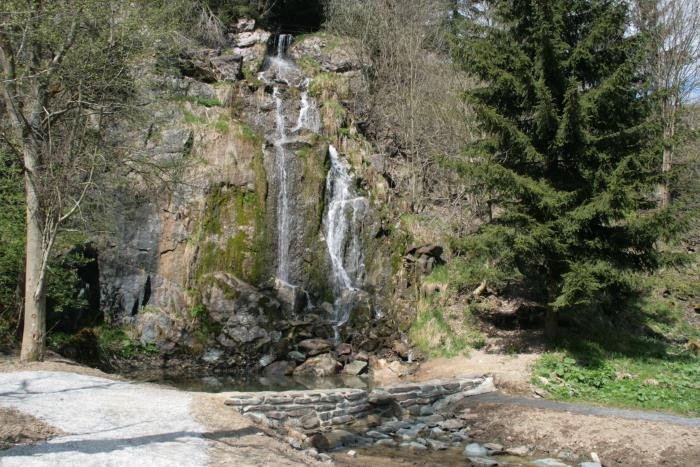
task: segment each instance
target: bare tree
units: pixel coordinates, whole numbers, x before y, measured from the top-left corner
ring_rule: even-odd
[[[435,190],[449,187],[448,174],[439,168],[439,160],[445,156],[459,153],[470,136],[469,109],[459,94],[469,86],[469,79],[464,73],[457,71],[450,60],[446,25],[454,5],[448,0],[417,0],[409,2],[397,0],[329,0],[326,10],[328,30],[339,35],[354,37],[364,46],[371,58],[364,70],[364,94],[357,96],[355,113],[361,116],[375,132],[374,139],[389,153],[395,155],[392,176],[411,201],[410,209],[418,213],[423,209],[428,198],[462,196],[458,193],[444,193],[436,194]]]
[[[26,212],[26,260],[24,287],[24,328],[21,352],[21,360],[40,360],[43,356],[45,343],[47,267],[61,229],[76,227],[83,218],[83,208],[88,199],[99,190],[102,177],[124,164],[124,151],[109,144],[103,136],[112,121],[125,114],[133,93],[129,65],[148,38],[144,36],[146,12],[160,2],[141,2],[142,9],[127,1],[73,0],[32,1],[4,0],[0,17],[0,95],[8,123],[0,126],[2,141],[14,154],[24,173]]]
[[[633,7],[637,27],[648,34],[650,41],[650,52],[649,69],[655,90],[661,98],[659,109],[663,130],[664,143],[661,173],[667,177],[673,166],[676,138],[681,109],[693,94],[698,92],[700,84],[700,3],[696,0],[635,0]],[[671,203],[672,191],[667,180],[659,188],[659,203],[663,208]]]

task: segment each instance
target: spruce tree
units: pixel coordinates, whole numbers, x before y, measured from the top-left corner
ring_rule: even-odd
[[[455,33],[458,63],[478,77],[483,84],[468,92],[485,137],[469,149],[468,158],[458,166],[476,182],[481,193],[489,193],[493,218],[482,226],[477,235],[464,241],[464,249],[487,255],[494,266],[518,274],[539,291],[546,306],[545,331],[548,338],[556,335],[560,312],[611,304],[630,288],[635,271],[658,268],[663,257],[656,247],[657,240],[672,229],[670,211],[654,209],[653,193],[659,161],[658,126],[651,117],[653,96],[647,89],[641,66],[644,39],[630,28],[626,3],[619,0],[498,0],[487,2],[483,11],[492,17],[466,23]]]

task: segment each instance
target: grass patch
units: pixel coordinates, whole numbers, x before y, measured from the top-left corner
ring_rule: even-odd
[[[477,320],[473,316],[470,309],[447,309],[429,302],[423,305],[411,327],[409,333],[410,339],[418,348],[432,357],[451,357],[468,354],[469,348],[481,348],[485,343],[483,335],[479,332]]]
[[[592,350],[594,358],[582,358],[577,354],[568,351],[544,354],[536,363],[533,373],[533,383],[545,389],[557,400],[591,402],[607,405],[667,411],[694,416],[700,415],[700,366],[697,358],[689,355],[675,357],[647,358],[632,357],[616,353]]]
[[[184,115],[184,119],[185,123],[195,125],[202,125],[207,123],[207,118],[196,115],[191,112],[185,110]]]

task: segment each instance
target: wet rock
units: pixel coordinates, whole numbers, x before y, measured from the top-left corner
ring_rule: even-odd
[[[505,450],[505,453],[509,455],[515,456],[524,457],[528,455],[530,451],[528,447],[526,446],[518,446],[516,447],[512,447]]]
[[[363,361],[367,362],[369,360],[369,356],[367,352],[363,351],[358,351],[354,358],[356,360]]]
[[[586,462],[582,462],[578,464],[578,467],[602,467],[602,464],[595,462],[588,461]]]
[[[293,371],[293,375],[323,377],[335,375],[342,365],[334,359],[330,354],[324,354],[308,359]]]
[[[476,457],[482,457],[488,455],[487,449],[481,445],[477,443],[471,443],[466,446],[464,450],[464,454],[469,457],[475,456]]]
[[[467,422],[463,421],[465,420],[453,418],[440,423],[439,426],[443,429],[449,431],[456,431],[461,429],[465,427]]]
[[[380,439],[390,439],[390,437],[384,433],[377,431],[373,430],[367,432],[366,435],[371,438]]]
[[[403,448],[409,449],[415,451],[423,451],[428,450],[426,446],[420,443],[416,442],[408,442],[406,443],[402,443],[399,445],[402,449]]]
[[[264,376],[281,376],[290,375],[293,371],[295,366],[291,363],[286,361],[276,361],[264,368],[263,373]]]
[[[388,438],[386,439],[380,439],[375,442],[376,447],[377,446],[392,446],[390,447],[396,446],[397,443],[392,439]]]
[[[438,440],[430,439],[431,440],[427,440],[427,444],[431,449],[436,450],[445,450],[449,447],[447,443]]]
[[[306,352],[307,356],[312,357],[324,353],[328,352],[331,348],[330,342],[324,339],[312,338],[314,339],[306,339],[298,343],[298,347]]]
[[[346,365],[345,366],[342,371],[343,374],[352,375],[358,375],[364,371],[368,363],[356,360]]]
[[[560,461],[561,460],[550,458],[547,458],[543,459],[539,459],[532,462],[533,465],[552,467],[569,467],[569,465]]]
[[[339,355],[348,355],[352,354],[353,350],[352,345],[348,343],[342,343],[337,346],[336,347],[336,353]]]
[[[327,442],[328,449],[332,450],[333,449],[344,446],[351,446],[355,444],[357,440],[357,436],[350,432],[343,430],[334,430],[323,434]]]
[[[306,355],[298,351],[292,351],[288,353],[287,357],[291,360],[297,362],[302,362],[306,360]]]
[[[504,449],[502,445],[497,443],[486,443],[482,446],[488,450],[490,455],[497,455],[503,453],[503,449]]]
[[[492,459],[485,458],[472,456],[473,457],[468,457],[472,467],[492,467],[500,465],[498,462]]]

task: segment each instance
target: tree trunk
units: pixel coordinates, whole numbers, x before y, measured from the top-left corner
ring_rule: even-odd
[[[548,306],[546,311],[545,320],[545,337],[549,340],[555,339],[558,334],[558,320],[559,316],[557,311]]]
[[[46,304],[44,267],[44,247],[39,198],[36,181],[37,159],[36,152],[27,149],[24,156],[25,168],[26,217],[26,257],[24,303],[24,326],[20,357],[21,361],[37,361],[42,360],[44,356],[46,325]]]

